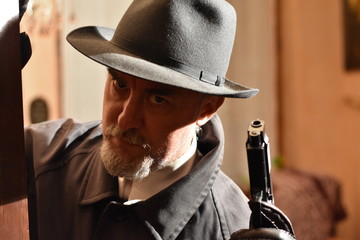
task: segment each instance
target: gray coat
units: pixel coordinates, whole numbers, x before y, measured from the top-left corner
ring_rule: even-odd
[[[118,197],[118,183],[117,178],[110,176],[105,170],[99,157],[99,146],[102,140],[101,124],[97,122],[83,124],[77,123],[70,119],[66,119],[38,124],[28,127],[25,132],[27,158],[35,163],[37,214],[39,239],[83,240],[98,239],[102,240],[111,239],[141,240],[146,239],[197,239],[201,240],[216,239],[229,239],[232,232],[248,227],[250,211],[247,204],[247,199],[237,185],[224,174],[220,169],[223,154],[224,140],[220,118],[216,116],[204,126],[202,135],[198,142],[198,148],[204,156],[189,174],[162,191],[145,201],[130,205],[123,205]]]

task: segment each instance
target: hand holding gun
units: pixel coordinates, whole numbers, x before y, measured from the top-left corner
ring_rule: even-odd
[[[267,135],[265,134],[264,121],[260,120],[255,120],[250,123],[248,130],[248,139],[246,143],[250,183],[250,193],[251,195],[249,203],[252,213],[250,219],[249,229],[242,229],[232,234],[231,240],[259,239],[286,240],[295,240],[295,238],[292,226],[289,220],[284,213],[274,205],[274,199],[272,191],[271,177],[270,174],[271,168],[269,142]]]

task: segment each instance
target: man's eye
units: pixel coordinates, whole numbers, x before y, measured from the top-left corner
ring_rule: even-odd
[[[166,101],[166,99],[159,96],[154,96],[151,98],[153,103],[159,104],[167,102]]]
[[[115,79],[114,78],[113,83],[115,86],[116,87],[120,89],[122,89],[126,88],[126,84],[119,80]]]

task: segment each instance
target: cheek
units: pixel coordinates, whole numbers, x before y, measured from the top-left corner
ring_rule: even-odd
[[[116,124],[117,120],[117,117],[120,112],[119,104],[114,104],[112,100],[107,95],[105,91],[103,102],[102,117],[102,123],[104,127],[105,127],[111,124]]]
[[[178,134],[177,131],[190,126],[196,123],[198,115],[196,111],[193,109],[176,109],[170,113],[159,115],[155,115],[148,118],[148,124],[163,132],[169,132],[167,133],[177,132],[173,134]]]
[[[102,113],[102,123],[104,127],[106,127],[112,125],[117,125],[118,121],[118,117],[120,113],[120,112],[119,108],[109,105],[104,105]]]
[[[191,125],[184,127],[171,132],[167,132],[167,135],[163,138],[166,145],[168,149],[174,150],[175,149],[188,148],[189,144],[195,133],[195,129],[196,128]]]
[[[146,129],[149,136],[152,141],[158,145],[165,143],[169,146],[173,144],[181,144],[181,142],[186,140],[189,136],[194,134],[196,125],[196,119],[193,115],[187,114],[188,115],[182,114],[177,112],[176,114],[169,114],[165,116],[164,115],[158,116],[147,117],[145,123],[146,121]]]

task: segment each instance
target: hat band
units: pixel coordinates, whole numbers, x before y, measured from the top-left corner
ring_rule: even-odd
[[[155,58],[156,57],[148,57],[150,56],[154,56],[149,49],[124,39],[117,36],[116,38],[117,42],[116,44],[112,39],[110,42],[115,45],[126,50],[138,55],[144,58],[162,66],[167,67],[174,70],[196,79],[216,86],[223,86],[225,81],[224,77],[216,75],[200,70],[171,58],[163,57],[159,56]]]

